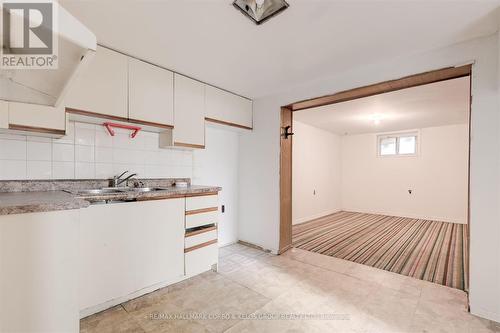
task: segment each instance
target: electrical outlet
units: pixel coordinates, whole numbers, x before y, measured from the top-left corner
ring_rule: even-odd
[[[221,212],[224,213],[225,211],[225,205],[222,205],[221,208]]]

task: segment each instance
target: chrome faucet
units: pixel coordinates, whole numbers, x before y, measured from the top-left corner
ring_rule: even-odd
[[[131,174],[125,178],[122,179],[121,177],[122,177],[130,171],[126,171],[116,177],[115,175],[111,181],[111,187],[117,187],[121,184],[125,182],[131,178],[137,175],[136,173]]]

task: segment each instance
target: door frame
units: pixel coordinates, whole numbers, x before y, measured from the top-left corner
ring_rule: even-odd
[[[292,129],[293,131],[293,112],[296,111],[328,105],[376,95],[422,85],[468,76],[472,77],[472,64],[468,64],[454,67],[449,67],[407,76],[397,79],[387,81],[351,89],[324,96],[300,101],[281,107],[280,123],[281,129],[281,134],[283,134],[283,122],[289,111],[291,115]],[[292,247],[292,158],[292,148],[293,142],[290,138],[290,144],[283,144],[283,135],[280,141],[280,201],[279,254],[285,252]],[[470,192],[468,195],[468,214],[467,218],[468,228],[468,247],[470,250]],[[469,108],[469,156],[468,181],[469,179],[468,191],[470,191],[470,121],[471,105]],[[472,86],[469,92],[472,94]],[[472,102],[472,95],[470,101]]]

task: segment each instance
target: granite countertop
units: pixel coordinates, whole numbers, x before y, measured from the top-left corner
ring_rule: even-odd
[[[25,213],[40,212],[86,208],[94,202],[113,201],[131,201],[135,200],[139,201],[191,196],[200,194],[220,191],[221,187],[211,186],[201,186],[191,185],[187,187],[177,187],[173,186],[165,187],[161,190],[149,192],[140,192],[128,191],[121,193],[91,194],[79,194],[80,189],[74,191],[62,190],[39,191],[23,192],[0,192],[0,215],[19,214]]]
[[[31,192],[0,192],[0,215],[20,214],[24,213],[41,212],[75,209],[84,208],[89,206],[90,202],[77,197],[69,193],[62,191],[35,191]]]

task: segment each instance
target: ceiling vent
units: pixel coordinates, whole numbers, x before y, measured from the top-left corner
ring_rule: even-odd
[[[284,0],[234,0],[233,5],[248,17],[256,24],[258,25],[264,22],[288,8],[289,4]]]

